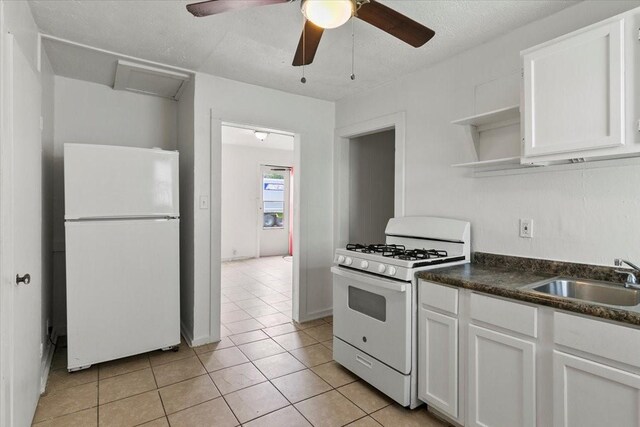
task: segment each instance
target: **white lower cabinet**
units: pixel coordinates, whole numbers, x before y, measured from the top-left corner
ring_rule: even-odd
[[[592,361],[554,350],[553,354],[554,372],[554,426],[559,427],[599,427],[603,426],[634,427],[640,426],[640,376]]]
[[[465,426],[498,427],[532,427],[536,426],[573,427],[640,427],[640,328],[473,292],[421,281],[419,290],[418,329],[418,397],[454,422]]]
[[[458,418],[458,319],[420,307],[419,312],[419,366],[418,397],[425,402],[453,418]]]
[[[511,426],[535,426],[536,403],[535,382],[535,343],[474,325],[469,325],[468,364],[468,425],[488,427]]]

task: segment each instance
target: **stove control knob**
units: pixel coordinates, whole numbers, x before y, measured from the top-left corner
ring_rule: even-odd
[[[368,261],[364,260],[365,261],[362,261],[360,265],[362,269],[366,269],[370,266],[369,265]]]
[[[386,266],[384,264],[380,264],[377,269],[379,273],[384,273],[386,269]]]
[[[346,257],[345,262],[344,260],[344,264],[348,266],[352,264],[353,260],[349,257]]]
[[[397,270],[396,269],[395,267],[391,266],[390,266],[387,271],[387,272],[390,276],[394,276],[395,275]]]
[[[341,255],[340,254],[337,258],[338,263],[342,263],[345,262],[345,256]]]

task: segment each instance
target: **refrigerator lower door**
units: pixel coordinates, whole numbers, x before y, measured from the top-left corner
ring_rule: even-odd
[[[66,244],[68,369],[75,369],[97,363],[180,344],[179,275],[179,219],[154,219],[150,220],[114,220],[65,222]]]

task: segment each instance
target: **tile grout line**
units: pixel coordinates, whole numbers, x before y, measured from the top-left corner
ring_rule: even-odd
[[[316,375],[318,375],[311,369],[315,366],[309,366],[306,365],[292,354],[291,355],[290,351],[282,347],[274,338],[275,337],[284,335],[296,332],[303,332],[303,330],[298,328],[295,324],[291,319],[290,311],[288,310],[284,312],[275,308],[269,303],[261,298],[257,295],[253,295],[268,307],[276,311],[276,313],[268,314],[267,315],[255,316],[247,312],[241,308],[238,308],[248,314],[251,318],[257,321],[257,317],[262,317],[280,314],[288,317],[288,321],[280,324],[269,326],[263,324],[264,328],[260,328],[252,331],[241,332],[244,333],[256,331],[260,331],[265,334],[265,338],[261,339],[262,340],[270,339],[271,340],[282,349],[282,353],[276,353],[279,354],[288,354],[295,359],[300,361],[304,367],[303,371],[304,370],[308,370],[312,372]],[[191,356],[186,356],[182,358],[174,361],[171,361],[160,363],[154,366],[150,363],[150,359],[147,355],[147,359],[149,360],[149,365],[145,367],[139,369],[135,369],[131,371],[111,376],[108,378],[113,378],[124,375],[140,371],[148,368],[151,369],[153,377],[154,377],[154,381],[156,388],[155,390],[159,393],[159,389],[155,372],[154,368],[160,366],[179,361]],[[295,329],[294,331],[289,332],[282,334],[274,335],[272,336],[263,331],[266,329],[273,328],[284,324],[293,324]],[[289,373],[270,379],[263,375],[266,380],[260,383],[268,382],[281,394],[280,392],[271,381],[273,379],[280,378],[280,377],[292,374],[292,373]],[[277,293],[286,298],[290,301],[290,298],[286,295],[282,294],[282,292],[278,291],[277,288],[273,288],[265,284],[263,285],[267,287],[274,291],[271,295]],[[114,402],[139,395],[145,393],[147,393],[152,390],[147,390],[147,391],[118,399],[108,403]],[[266,357],[262,357],[253,361],[251,360],[247,361],[252,364],[258,371],[262,373],[257,367],[254,362],[258,360],[264,359]],[[161,402],[163,406],[163,410],[165,414],[164,418],[167,418],[168,422],[168,417],[166,413],[166,409],[164,407],[164,402],[161,395],[160,396]],[[168,386],[191,380],[197,377],[188,378],[177,382],[172,384],[168,384]],[[308,346],[317,344],[323,342],[315,342],[306,346],[302,346],[291,350],[296,350],[300,348],[303,348]],[[233,345],[225,348],[239,347],[239,345],[234,342],[229,338]],[[193,355],[197,356],[199,361],[202,366],[205,366],[197,353],[193,352]],[[283,396],[287,402],[297,410],[297,408],[295,408],[295,404],[291,403],[287,398]],[[222,397],[226,404],[229,405],[221,392],[219,397]],[[254,342],[260,341],[259,339],[255,341],[250,341],[246,343],[240,344],[241,345],[248,344]],[[207,371],[207,373],[202,375],[207,375],[213,380],[211,377],[211,373]],[[99,394],[98,397],[97,412],[100,406],[99,399]],[[211,400],[217,399],[217,397],[207,401],[199,403],[200,404],[205,403]],[[181,411],[185,410],[189,408],[198,405],[194,405],[187,408],[181,409]],[[100,378],[98,377],[97,384],[98,389],[99,385]],[[336,389],[332,385],[327,383],[332,389]],[[277,304],[281,303],[281,301],[277,301],[272,304]],[[271,411],[262,415],[263,416],[275,411]],[[278,280],[284,280],[274,276],[273,277]],[[242,333],[234,334],[229,335],[229,337],[233,335],[238,335]],[[330,324],[329,322],[325,321],[324,324]],[[252,293],[248,290],[245,290],[249,293]],[[323,363],[316,366],[319,366],[326,363]],[[301,371],[294,371],[293,373],[299,372]],[[320,377],[322,381],[326,383],[321,377]],[[235,390],[236,391],[243,390],[241,389]],[[99,423],[99,415],[97,420]],[[275,355],[265,356],[270,357]],[[261,417],[256,417],[258,418],[252,419],[254,420]],[[213,382],[216,389],[215,382]],[[309,335],[306,332],[305,335]],[[323,326],[321,325],[315,325],[318,326]],[[306,329],[311,329],[310,327]],[[201,354],[206,354],[205,352]],[[64,415],[69,415],[68,413]],[[314,339],[316,338],[310,337]],[[242,350],[240,350],[243,354]]]
[[[100,366],[98,365],[97,379],[96,383],[97,391],[96,405],[97,403],[96,414],[96,426],[100,426]]]
[[[152,375],[156,386],[156,391],[160,400],[161,404],[164,414],[167,419],[167,423],[168,421],[168,416],[164,403],[164,401],[160,392],[160,388],[158,384],[155,372],[153,368],[153,366],[151,366],[151,361],[149,358],[149,363],[151,370]]]

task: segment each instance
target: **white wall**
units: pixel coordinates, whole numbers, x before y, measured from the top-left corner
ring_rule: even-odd
[[[194,218],[182,217],[183,221],[193,221],[194,233],[194,261],[193,298],[195,309],[193,331],[188,338],[196,344],[220,339],[219,305],[220,301],[221,217],[221,132],[222,122],[246,124],[264,128],[279,129],[296,134],[294,156],[300,172],[296,191],[300,196],[293,196],[299,206],[296,216],[300,218],[294,231],[298,236],[298,247],[294,247],[294,271],[299,266],[299,277],[293,277],[300,287],[300,320],[326,315],[331,309],[331,275],[329,270],[333,256],[332,225],[331,215],[326,214],[332,208],[332,147],[335,111],[332,103],[238,82],[203,74],[197,74],[195,83],[194,192]],[[211,197],[210,209],[198,209],[196,203],[200,196]],[[298,296],[294,290],[294,309]]]
[[[64,216],[63,145],[68,142],[128,146],[147,148],[157,147],[168,150],[177,150],[177,129],[178,107],[177,102],[167,99],[124,91],[117,91],[103,85],[84,81],[55,76],[54,169],[53,197],[54,281],[54,327],[62,334],[66,329],[66,311],[64,241]]]
[[[388,220],[394,216],[395,143],[395,130],[390,130],[353,138],[349,142],[349,242],[365,244],[384,243],[385,239],[385,230]]]
[[[54,119],[55,87],[53,70],[46,54],[41,58],[42,110],[43,125],[42,134],[42,204],[43,208],[42,225],[42,273],[43,277],[42,308],[43,312],[41,342],[49,343],[48,327],[53,327],[53,205],[53,198],[54,133]]]
[[[232,145],[223,140],[222,151],[221,232],[222,247],[221,252],[222,260],[249,258],[255,257],[258,252],[258,226],[259,216],[258,207],[261,199],[260,190],[261,174],[260,165],[293,166],[294,156],[294,151],[260,148],[238,145]],[[268,230],[262,233],[262,238],[269,237],[264,234],[284,234],[284,254],[288,247],[288,230]]]
[[[180,288],[181,330],[185,336],[192,337],[194,328],[194,299],[195,295],[194,286],[194,273],[195,269],[194,258],[194,197],[194,180],[195,176],[194,159],[194,81],[189,81],[178,102],[178,130],[177,147],[179,151],[180,185],[180,212],[181,216],[180,223],[180,258],[181,283]]]
[[[590,169],[579,165],[569,166],[557,172],[538,172],[481,178],[473,178],[466,172],[448,165],[471,161],[471,148],[462,128],[449,124],[452,120],[482,112],[498,103],[518,103],[518,85],[509,84],[520,71],[519,51],[637,6],[640,2],[591,1],[583,2],[431,67],[366,92],[340,100],[336,106],[336,126],[341,127],[357,124],[381,116],[402,111],[406,114],[405,198],[407,215],[433,215],[465,219],[472,222],[472,250],[505,254],[611,265],[616,255],[640,260],[640,247],[637,236],[640,225],[640,202],[637,196],[640,185],[640,167],[637,163],[625,166],[619,165]],[[518,238],[518,218],[532,218],[534,222],[534,239]],[[482,90],[491,86],[491,91]]]

